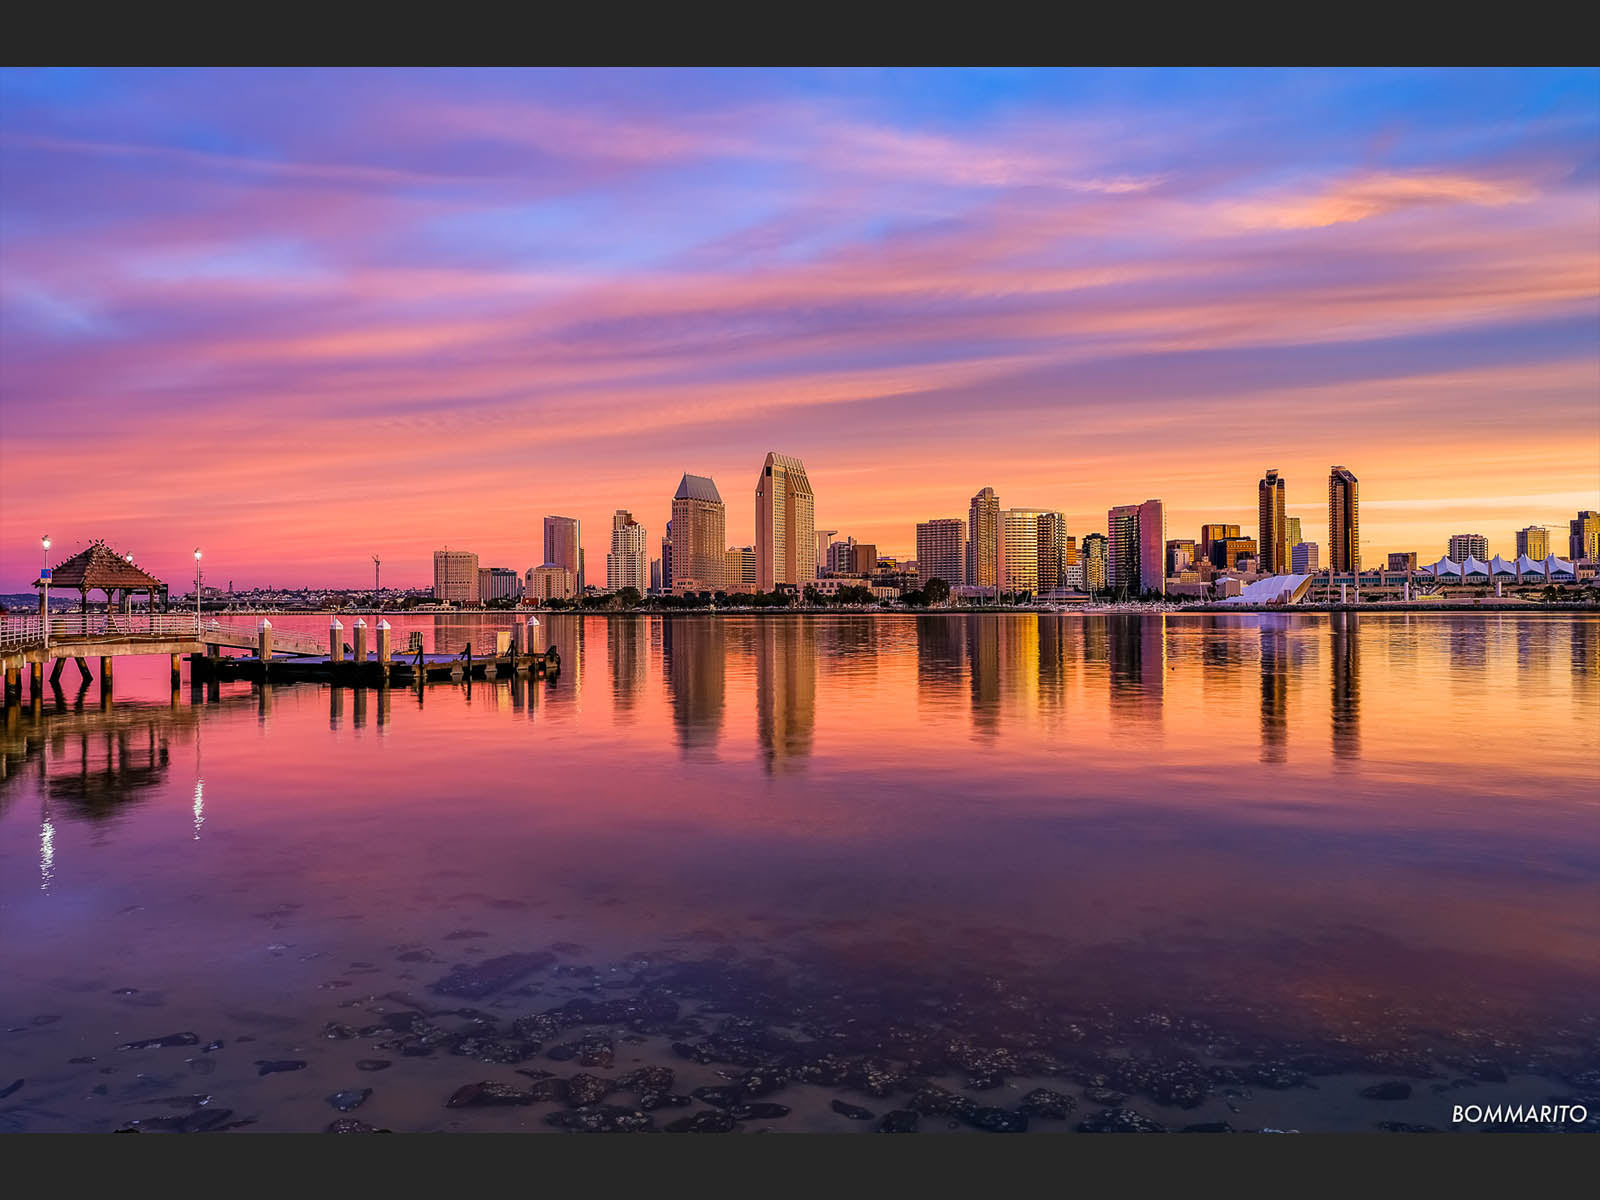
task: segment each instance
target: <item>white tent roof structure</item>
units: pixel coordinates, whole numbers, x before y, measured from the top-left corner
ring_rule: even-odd
[[[1563,560],[1552,554],[1545,559],[1543,564],[1547,575],[1553,575],[1559,571],[1570,575],[1574,574],[1573,563]]]
[[[1297,603],[1306,593],[1313,578],[1311,574],[1286,574],[1260,579],[1244,587],[1238,595],[1223,599],[1218,603],[1226,605],[1289,605]]]
[[[1516,569],[1520,575],[1545,575],[1545,570],[1544,562],[1533,560],[1523,553],[1516,562]]]
[[[1490,566],[1470,554],[1461,566],[1462,575],[1480,574],[1486,576],[1490,574]]]
[[[1491,576],[1506,574],[1514,575],[1518,573],[1517,565],[1506,560],[1496,553],[1490,564],[1490,572]]]
[[[1437,577],[1448,575],[1460,576],[1462,572],[1461,566],[1446,555],[1436,562],[1425,569]]]

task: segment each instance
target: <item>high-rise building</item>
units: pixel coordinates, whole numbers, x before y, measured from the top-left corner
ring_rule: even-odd
[[[1481,561],[1487,562],[1489,556],[1487,538],[1481,534],[1471,533],[1455,534],[1448,539],[1447,550],[1449,558],[1458,563],[1463,562],[1469,555]]]
[[[1165,593],[1165,552],[1166,534],[1164,506],[1160,500],[1148,500],[1140,504],[1114,507],[1108,511],[1108,585],[1110,589],[1132,595],[1148,592]]]
[[[971,499],[969,506],[966,575],[968,584],[984,588],[996,589],[999,581],[999,507],[997,495],[992,487],[984,487]]]
[[[1037,534],[1038,586],[1040,592],[1050,591],[1063,586],[1063,574],[1068,562],[1067,556],[1070,539],[1067,534],[1067,524],[1063,513],[1051,510],[1040,513],[1037,519]]]
[[[828,548],[825,567],[827,574],[841,576],[850,575],[853,570],[855,539],[848,536],[842,540],[831,542]]]
[[[835,530],[816,530],[816,559],[819,577],[828,570],[828,550],[839,531]]]
[[[1575,562],[1580,559],[1596,560],[1600,558],[1600,512],[1592,510],[1585,510],[1577,513],[1576,518],[1569,522],[1569,558]]]
[[[650,579],[649,594],[658,595],[662,594],[662,561],[659,557],[650,559]]]
[[[671,535],[672,576],[671,591],[677,595],[723,590],[725,585],[726,523],[725,507],[713,479],[684,473],[672,502]]]
[[[645,528],[635,520],[628,510],[619,509],[614,512],[611,536],[611,547],[607,557],[607,590],[613,593],[630,586],[643,594],[648,586],[647,543]]]
[[[1547,527],[1539,526],[1529,526],[1516,532],[1516,546],[1518,558],[1524,556],[1540,562],[1551,554],[1549,532]]]
[[[753,594],[758,590],[757,551],[755,546],[729,547],[725,555],[725,586],[727,591]]]
[[[434,599],[450,603],[475,604],[480,602],[478,556],[474,553],[445,549],[434,551]]]
[[[1285,540],[1287,545],[1291,547],[1305,540],[1302,530],[1301,518],[1297,516],[1286,515],[1284,519],[1285,523]]]
[[[1230,570],[1243,570],[1243,560],[1254,562],[1258,559],[1258,544],[1256,539],[1240,537],[1230,537],[1214,544],[1214,552],[1217,560],[1215,564],[1219,569]]]
[[[1329,493],[1330,568],[1335,571],[1359,571],[1361,565],[1360,550],[1357,478],[1345,466],[1335,465],[1330,468]]]
[[[1299,541],[1291,547],[1291,569],[1294,574],[1313,574],[1319,571],[1319,545],[1314,542]]]
[[[1284,512],[1285,482],[1276,469],[1269,469],[1258,485],[1258,538],[1262,574],[1283,574],[1287,561],[1286,525]]]
[[[1192,539],[1168,539],[1166,546],[1166,572],[1169,577],[1176,576],[1182,572],[1193,568],[1196,562],[1196,542]]]
[[[1083,538],[1080,556],[1083,576],[1083,587],[1092,592],[1105,591],[1108,586],[1108,567],[1109,545],[1107,536],[1096,532],[1087,534]]]
[[[571,600],[576,596],[576,575],[565,567],[553,564],[543,564],[529,569],[525,574],[524,601],[543,602],[553,599]]]
[[[544,545],[543,563],[564,567],[573,573],[577,593],[581,593],[584,586],[580,520],[562,516],[546,516],[543,523]]]
[[[1417,571],[1419,556],[1417,551],[1410,552],[1392,552],[1388,554],[1387,561],[1388,569],[1392,572],[1413,572]]]
[[[483,603],[503,599],[517,600],[522,593],[522,577],[512,569],[502,567],[480,568],[478,572],[479,600]]]
[[[1222,568],[1227,565],[1221,559],[1220,543],[1230,538],[1237,538],[1241,536],[1241,527],[1236,524],[1211,523],[1202,525],[1201,530],[1199,553],[1201,558],[1211,562],[1215,567]]]
[[[768,452],[756,487],[756,556],[757,586],[761,592],[771,592],[781,585],[800,587],[817,579],[816,536],[814,525],[814,495],[803,464],[797,457]]]
[[[660,589],[662,594],[672,594],[673,580],[673,559],[672,548],[673,526],[672,520],[667,521],[661,545],[660,572]]]
[[[878,553],[875,544],[865,543],[852,543],[849,574],[860,576],[870,576],[877,568]]]
[[[1056,511],[1025,508],[999,510],[997,521],[999,552],[999,585],[1002,592],[1020,594],[1034,594],[1060,586],[1066,525],[1064,515]]]
[[[938,577],[954,587],[964,583],[965,565],[965,535],[963,522],[957,518],[939,518],[916,524],[916,550],[919,576],[923,583]]]

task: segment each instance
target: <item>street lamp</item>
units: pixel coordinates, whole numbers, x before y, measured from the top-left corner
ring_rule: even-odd
[[[197,546],[193,551],[196,567],[196,619],[195,634],[197,642],[201,636],[201,564],[202,552]]]
[[[45,648],[49,646],[50,622],[48,605],[49,593],[50,572],[48,566],[48,553],[51,543],[50,535],[46,534],[41,537],[41,580],[43,593],[42,616],[43,637]]]

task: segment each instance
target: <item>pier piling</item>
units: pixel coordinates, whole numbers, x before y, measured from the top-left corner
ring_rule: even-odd
[[[329,630],[329,658],[332,663],[344,662],[343,623],[336,617],[330,621]]]

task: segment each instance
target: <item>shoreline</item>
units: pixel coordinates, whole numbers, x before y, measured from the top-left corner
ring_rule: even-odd
[[[965,616],[982,615],[1222,615],[1235,614],[1410,613],[1553,614],[1600,613],[1600,605],[1587,603],[1555,604],[1498,601],[1485,603],[1396,601],[1361,604],[1235,605],[1205,604],[1166,606],[1139,604],[1089,604],[1070,606],[978,606],[915,609],[779,607],[754,608],[586,609],[519,608],[515,609],[388,610],[365,609],[339,610],[260,609],[206,610],[205,618],[240,617],[365,617],[383,619],[398,617],[542,617],[751,617],[774,618],[841,615],[875,617]]]

